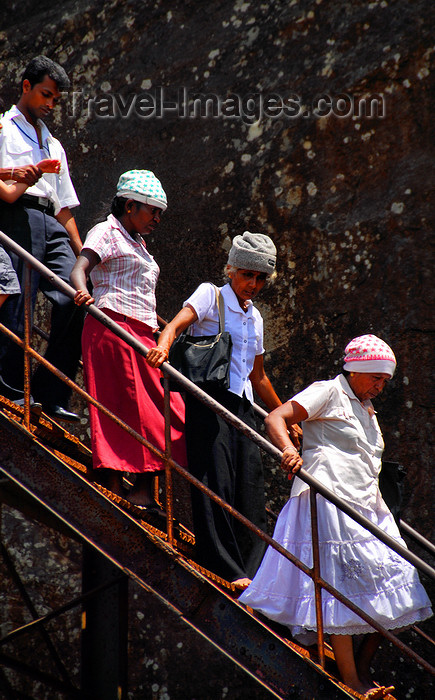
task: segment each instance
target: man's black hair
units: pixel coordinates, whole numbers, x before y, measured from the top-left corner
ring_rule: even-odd
[[[55,82],[59,91],[66,91],[70,86],[70,81],[65,71],[58,63],[43,55],[39,55],[32,59],[26,67],[21,80],[21,88],[25,79],[29,80],[32,88],[38,83],[43,82],[45,75],[46,75]]]

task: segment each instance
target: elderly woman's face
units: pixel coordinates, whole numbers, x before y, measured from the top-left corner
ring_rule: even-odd
[[[264,286],[267,278],[267,273],[243,269],[236,269],[236,272],[229,272],[228,274],[231,280],[231,286],[238,299],[239,303],[243,309],[247,301],[255,297]]]
[[[351,373],[349,377],[348,376],[349,383],[353,391],[359,400],[363,401],[374,398],[381,393],[387,383],[391,378],[389,374],[383,373]]]

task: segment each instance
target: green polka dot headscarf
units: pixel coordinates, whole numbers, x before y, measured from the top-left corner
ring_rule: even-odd
[[[119,179],[117,186],[117,196],[128,198],[153,206],[166,210],[167,206],[167,199],[166,194],[160,182],[153,172],[146,170],[131,170],[122,174]]]

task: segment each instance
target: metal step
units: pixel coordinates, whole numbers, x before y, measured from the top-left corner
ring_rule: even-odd
[[[0,497],[21,508],[75,538],[92,546],[121,570],[174,611],[207,642],[257,681],[271,697],[328,700],[358,696],[338,682],[331,673],[331,654],[325,672],[317,662],[316,656],[285,637],[285,630],[254,614],[237,602],[236,594],[217,577],[213,578],[194,563],[192,545],[187,534],[185,542],[178,532],[174,546],[169,545],[163,532],[151,524],[138,520],[122,507],[122,498],[115,502],[105,490],[89,481],[90,469],[89,454],[71,435],[42,415],[33,417],[30,432],[20,423],[19,411],[3,406],[0,412],[0,475],[2,479]],[[44,431],[49,431],[45,441]]]

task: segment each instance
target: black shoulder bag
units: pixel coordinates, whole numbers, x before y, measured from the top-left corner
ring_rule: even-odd
[[[225,324],[225,313],[223,297],[215,285],[216,301],[219,314],[219,331],[217,335],[209,336],[192,336],[183,332],[170,348],[168,360],[170,364],[187,378],[204,390],[217,388],[228,389],[230,381],[229,375],[231,358],[232,342],[230,333],[224,330]],[[178,384],[173,385],[171,380],[171,390],[181,390]]]
[[[404,485],[404,480],[406,476],[406,471],[402,464],[383,460],[381,470],[379,476],[379,486],[382,496],[398,525],[399,525],[401,514],[401,508],[403,499]]]

